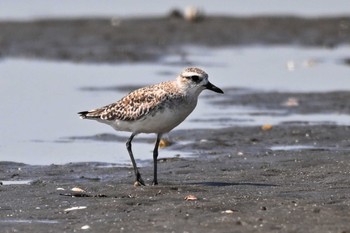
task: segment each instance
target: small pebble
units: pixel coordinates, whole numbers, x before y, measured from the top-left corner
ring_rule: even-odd
[[[89,225],[85,225],[81,227],[81,229],[86,230],[86,229],[90,229],[90,226]]]
[[[193,195],[189,195],[184,198],[186,201],[195,201],[199,199],[195,196]]]
[[[71,191],[76,192],[84,192],[86,191],[78,187],[75,187],[71,189]]]
[[[291,97],[287,99],[288,100],[281,104],[284,106],[289,107],[294,107],[299,106],[299,100],[297,98]]]
[[[234,212],[233,210],[224,210],[226,211],[222,211],[222,213],[231,214],[235,213]]]
[[[73,207],[65,209],[63,210],[66,212],[72,211],[75,210],[80,210],[88,208],[85,206],[76,206],[78,207]]]
[[[161,139],[159,143],[159,148],[163,148],[168,147],[173,144],[172,143],[172,142],[166,139]]]
[[[260,128],[264,131],[267,131],[272,129],[273,126],[269,124],[265,124]]]

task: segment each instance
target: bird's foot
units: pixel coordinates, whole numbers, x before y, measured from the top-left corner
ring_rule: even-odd
[[[145,186],[145,182],[143,181],[141,177],[139,177],[139,178],[135,180],[134,185],[134,187],[143,186]]]
[[[158,181],[157,180],[153,180],[152,184],[153,186],[158,185]]]

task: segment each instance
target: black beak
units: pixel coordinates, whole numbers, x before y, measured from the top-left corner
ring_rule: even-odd
[[[223,93],[221,94],[225,93],[219,88],[212,84],[212,83],[209,82],[205,85],[206,89],[219,93]]]

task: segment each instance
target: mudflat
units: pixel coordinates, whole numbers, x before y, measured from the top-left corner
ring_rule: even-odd
[[[292,45],[331,47],[350,43],[350,17],[302,18],[288,16],[274,17],[267,16],[253,17],[207,17],[198,22],[189,22],[173,16],[154,18],[129,18],[91,19],[43,20],[24,22],[0,22],[0,56],[71,60],[81,62],[122,62],[157,61],[162,55],[184,53],[178,48],[185,45],[210,46],[216,47],[221,46]]]
[[[194,157],[160,158],[159,163],[158,186],[133,187],[133,171],[131,167],[119,167],[103,163],[74,163],[61,165],[35,166],[4,161],[0,162],[0,198],[0,232],[71,232],[75,231],[106,232],[341,232],[349,232],[350,181],[349,177],[350,159],[350,126],[331,124],[330,122],[294,121],[284,122],[276,126],[230,127],[215,129],[175,130],[169,134],[173,142],[169,149],[193,153]],[[172,18],[143,20],[137,19],[114,21],[114,27],[108,19],[54,20],[27,22],[0,22],[2,57],[17,57],[24,56],[51,59],[79,60],[85,62],[104,62],[157,60],[165,50],[170,54],[178,46],[198,43],[207,46],[263,44],[281,43],[331,47],[349,42],[349,31],[344,25],[350,22],[347,18],[300,19],[291,17],[235,18],[220,18],[212,17],[197,23],[191,23]],[[310,93],[242,92],[233,89],[225,91],[225,98],[214,103],[226,108],[240,104],[264,109],[283,110],[283,114],[324,114],[329,113],[349,115],[349,92]],[[152,182],[152,168],[151,164],[140,169],[147,184]],[[249,23],[260,24],[261,34],[249,27]],[[290,97],[298,101],[297,105],[284,105]],[[241,33],[226,30],[236,24]],[[207,34],[203,28],[218,31],[205,38]],[[18,185],[17,181],[29,181]],[[276,33],[277,28],[285,33]],[[153,29],[154,33],[143,32]],[[226,27],[217,27],[225,23]]]
[[[306,122],[286,122],[280,125],[271,127],[233,127],[217,129],[183,130],[175,131],[170,134],[174,143],[171,147],[177,150],[193,152],[193,157],[162,158],[159,162],[159,186],[133,187],[134,175],[131,167],[115,167],[110,164],[96,163],[75,163],[62,165],[36,166],[7,162],[0,162],[0,174],[2,180],[11,181],[28,180],[29,184],[0,185],[1,204],[0,209],[0,224],[3,232],[23,231],[40,232],[63,232],[82,231],[85,227],[94,232],[141,232],[291,232],[348,232],[350,185],[349,175],[350,159],[349,153],[350,143],[350,127],[325,124],[314,124]],[[332,108],[326,103],[323,109],[312,96],[294,93],[292,98],[299,98],[308,104],[308,111],[319,113],[333,111],[348,114],[350,109],[339,107]],[[318,93],[319,98],[331,99],[334,107],[350,97],[348,93],[334,92],[332,93]],[[149,185],[152,179],[152,166],[141,167],[141,173]],[[248,95],[242,98],[253,100],[260,95],[260,99],[268,99],[268,93],[255,93],[253,97]],[[275,102],[283,102],[286,96],[273,94]],[[295,107],[291,112],[298,113],[303,111],[303,107]],[[190,194],[194,200],[186,200]],[[71,191],[75,187],[83,190]],[[230,105],[229,101],[219,104]],[[184,140],[192,143],[181,144]]]

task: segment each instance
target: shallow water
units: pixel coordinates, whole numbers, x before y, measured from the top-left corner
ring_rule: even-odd
[[[131,88],[173,79],[179,71],[189,64],[202,67],[210,74],[210,80],[223,89],[233,87],[270,91],[274,90],[300,92],[350,90],[349,67],[343,61],[350,53],[350,47],[340,47],[335,49],[290,47],[269,47],[225,48],[217,49],[184,47],[182,52],[177,55],[166,57],[157,64],[150,63],[107,65],[86,64],[18,59],[5,59],[0,61],[1,78],[0,83],[0,97],[3,101],[0,106],[0,118],[2,122],[0,126],[0,157],[2,161],[11,161],[32,164],[58,164],[85,161],[96,161],[121,164],[129,164],[129,158],[125,147],[124,138],[128,137],[130,133],[117,133],[107,126],[92,121],[80,120],[76,112],[105,105],[119,99]],[[255,115],[256,109],[239,107],[225,108],[209,104],[226,96],[205,91],[192,115],[176,129],[201,128],[217,128],[235,125],[246,125],[277,124],[290,121],[302,121],[314,123],[349,124],[349,116],[336,114],[294,115],[273,114],[269,115]],[[120,142],[107,142],[91,140],[73,140],[68,138],[83,136],[92,136],[102,133],[117,134],[124,137]],[[137,142],[134,146],[135,157],[140,160],[150,159],[153,143]],[[187,156],[184,153],[163,148],[160,152],[160,158],[178,155]],[[139,137],[151,138],[155,135],[140,135]],[[120,87],[115,89],[109,87]]]
[[[320,149],[320,147],[317,147],[313,145],[281,145],[283,146],[280,145],[276,146],[272,146],[270,149],[274,151],[296,151],[307,150],[311,150]]]
[[[300,151],[304,150],[323,151],[349,151],[349,149],[347,148],[340,148],[336,146],[331,147],[329,146],[320,146],[316,144],[312,145],[278,145],[270,147],[271,150],[274,151]]]
[[[46,219],[42,220],[24,219],[1,219],[0,221],[0,225],[1,223],[4,224],[55,224],[60,222],[56,220],[50,220]]]
[[[33,181],[31,180],[18,180],[12,181],[14,180],[6,181],[0,180],[0,183],[3,185],[28,185]]]

